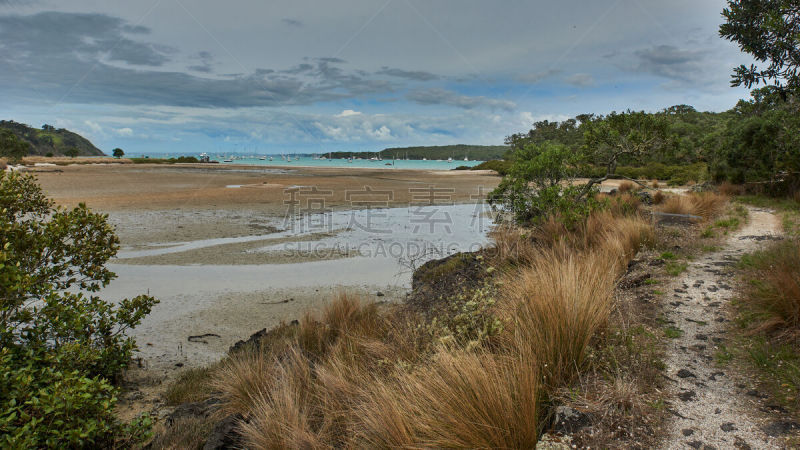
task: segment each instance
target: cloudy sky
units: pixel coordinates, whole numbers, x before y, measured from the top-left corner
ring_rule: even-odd
[[[373,150],[393,146],[464,143],[499,144],[511,133],[528,130],[535,119],[559,120],[583,113],[604,113],[628,108],[654,110],[685,102],[703,110],[721,111],[731,107],[748,92],[728,86],[732,67],[750,61],[734,45],[716,36],[725,0],[350,0],[328,1],[286,0],[161,0],[115,1],[0,0],[0,117],[39,126],[46,123],[80,132],[104,150],[119,146],[129,152],[323,152],[329,150]]]

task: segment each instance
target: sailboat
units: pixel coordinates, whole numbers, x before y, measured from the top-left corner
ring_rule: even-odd
[[[465,162],[469,161],[469,160],[466,154],[465,155],[464,160]]]
[[[447,161],[448,163],[452,163],[453,162],[453,158],[452,157],[448,157]]]

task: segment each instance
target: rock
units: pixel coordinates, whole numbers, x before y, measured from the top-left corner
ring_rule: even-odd
[[[752,447],[745,441],[741,438],[737,436],[736,435],[734,442],[734,447],[740,450],[751,450]]]
[[[734,424],[729,422],[727,423],[725,423],[720,426],[720,429],[725,432],[730,432],[736,430],[736,428]]]
[[[653,203],[653,197],[648,191],[640,190],[636,195],[643,204],[648,205],[652,205]]]
[[[536,444],[535,450],[568,450],[572,448],[570,444],[570,438],[563,436],[555,436],[548,433],[544,433]]]
[[[696,397],[696,392],[694,391],[685,391],[678,394],[679,399],[685,402],[687,402],[695,399]]]
[[[696,441],[698,440],[695,441],[687,442],[687,445],[692,448],[696,449],[700,449],[703,444],[702,441]]]
[[[553,428],[557,433],[564,434],[572,434],[585,427],[590,425],[592,420],[591,415],[584,413],[564,405],[557,407],[555,412]]]
[[[690,378],[688,377],[696,378],[696,375],[690,371],[686,369],[681,369],[677,372],[677,376],[681,378]]]
[[[238,430],[238,423],[243,420],[242,414],[234,414],[226,417],[220,422],[216,424],[205,444],[202,450],[224,450],[241,448],[241,437]]]
[[[707,341],[708,337],[707,335],[703,334],[696,334],[695,337],[695,339],[703,341]]]
[[[383,297],[385,294],[382,292],[378,291],[376,294],[376,296],[381,297]]]
[[[800,423],[792,421],[773,421],[762,428],[767,435],[771,437],[778,437],[782,435],[788,434],[796,430],[800,430]]]
[[[693,433],[694,435],[694,430],[690,429],[683,429],[682,432],[683,435],[687,437],[692,435]]]

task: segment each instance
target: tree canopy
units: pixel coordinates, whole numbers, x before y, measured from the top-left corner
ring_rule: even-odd
[[[769,63],[766,67],[741,65],[733,70],[732,86],[745,86],[750,88],[761,83],[768,84],[772,82],[777,86],[795,90],[800,88],[800,78],[798,72],[800,64],[800,0],[728,0],[728,6],[722,13],[726,20],[719,28],[720,36],[738,44],[741,50],[750,54],[760,63]]]

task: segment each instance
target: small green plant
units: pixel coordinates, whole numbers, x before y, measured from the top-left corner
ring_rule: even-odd
[[[683,334],[683,330],[680,329],[673,326],[670,326],[665,328],[664,333],[667,338],[674,339],[680,338]]]
[[[674,276],[678,276],[688,268],[688,264],[684,262],[670,261],[665,266],[665,270],[669,275]]]
[[[651,278],[649,278],[644,281],[644,284],[649,285],[655,285],[660,283],[660,280]]]
[[[716,233],[715,233],[713,228],[714,227],[708,226],[701,232],[700,237],[705,238],[712,238],[716,237]]]
[[[654,288],[653,293],[655,295],[661,296],[659,295],[664,295],[664,292],[660,290]]]
[[[715,361],[720,365],[725,365],[729,363],[733,359],[733,355],[728,349],[726,345],[720,345],[717,351],[715,352],[714,357]]]
[[[677,255],[670,251],[664,251],[660,256],[661,259],[668,260],[673,260],[677,258]]]

